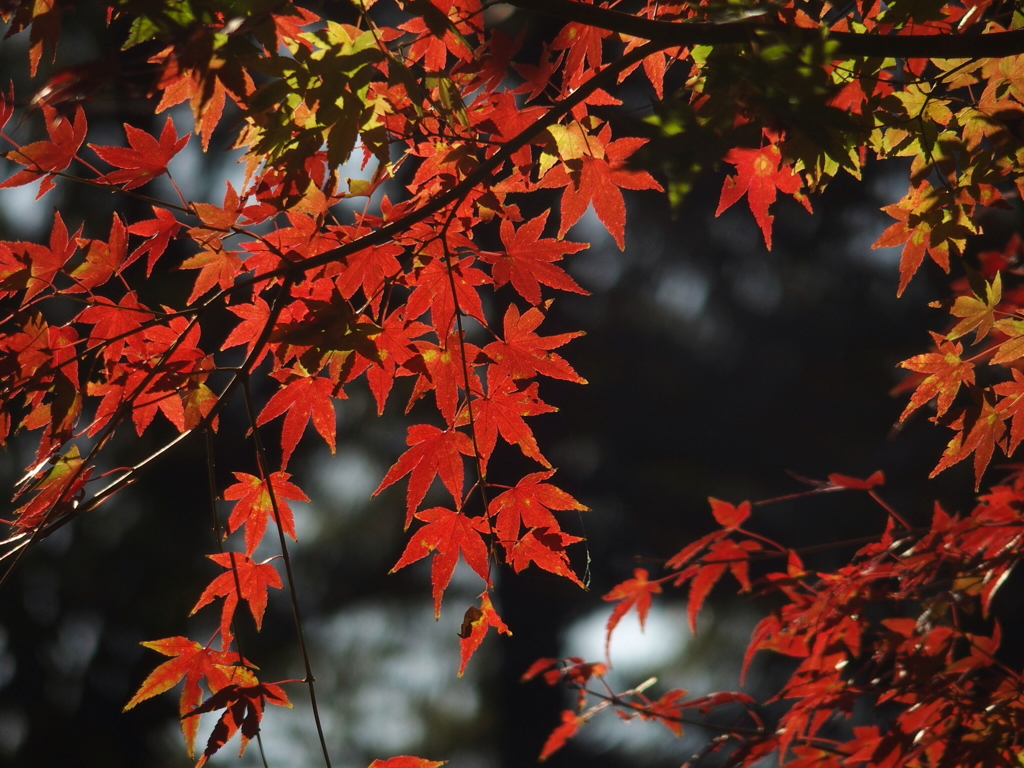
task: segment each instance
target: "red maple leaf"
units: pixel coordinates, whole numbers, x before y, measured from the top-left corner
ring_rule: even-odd
[[[512,93],[529,94],[526,99],[527,103],[542,95],[552,84],[552,75],[559,69],[565,56],[562,52],[553,57],[550,54],[547,42],[542,42],[541,53],[538,58],[539,65],[523,63],[512,63],[512,68],[523,78],[524,83],[514,90]]]
[[[805,196],[798,194],[802,184],[800,177],[787,165],[783,165],[781,153],[776,144],[772,143],[759,149],[732,148],[723,159],[736,167],[736,175],[726,178],[715,215],[719,215],[734,204],[745,194],[754,217],[763,234],[767,249],[771,251],[773,218],[768,212],[770,205],[775,202],[777,190],[792,195],[810,212],[810,202]]]
[[[396,310],[387,317],[380,326],[380,331],[375,340],[378,350],[380,364],[367,369],[367,380],[377,403],[378,415],[382,414],[399,366],[404,364],[416,354],[414,339],[430,331],[430,327],[420,322],[405,322],[403,310]]]
[[[431,72],[444,72],[446,68],[446,61],[448,52],[461,59],[469,59],[472,55],[467,43],[457,32],[454,26],[449,25],[448,17],[434,5],[428,2],[423,2],[416,7],[424,13],[423,17],[417,16],[397,28],[417,35],[416,39],[409,47],[409,56],[412,62],[422,60],[426,69]]]
[[[588,70],[593,70],[602,67],[602,40],[610,35],[610,31],[586,24],[573,22],[566,25],[552,43],[552,50],[569,50],[565,64],[566,87],[570,92],[579,86]]]
[[[330,265],[324,275],[330,277],[337,273],[335,280],[339,291],[344,298],[349,299],[360,289],[366,299],[376,311],[382,299],[385,281],[393,279],[403,271],[397,257],[403,253],[402,247],[393,243],[387,243],[382,245],[364,249],[345,257],[344,262]],[[353,240],[369,232],[368,230],[348,227],[339,230]]]
[[[489,388],[488,395],[474,398],[472,406],[477,442],[481,460],[486,464],[494,449],[499,434],[509,445],[517,445],[524,455],[550,469],[551,464],[541,453],[532,431],[526,423],[523,417],[556,412],[556,408],[545,403],[537,397],[538,384],[534,382],[521,391],[512,379],[505,379],[495,387]],[[468,408],[460,412],[458,425],[468,423]]]
[[[180,394],[185,387],[187,378],[200,366],[205,357],[197,347],[201,330],[198,325],[189,323],[185,317],[174,317],[165,325],[151,325],[140,332],[142,343],[133,336],[128,346],[128,373],[97,387],[97,394],[103,393],[106,397],[98,410],[91,430],[97,430],[102,421],[100,417],[109,418],[112,414],[106,407],[118,406],[128,398],[132,400],[132,417],[140,437],[160,410],[179,431],[185,430],[185,413]],[[155,377],[150,376],[150,366],[159,361],[161,368]]]
[[[544,107],[522,107],[517,103],[515,92],[510,89],[490,94],[490,108],[485,111],[486,119],[476,127],[492,133],[503,140],[510,140],[528,128],[545,115],[548,110]],[[529,69],[528,65],[524,65],[523,70]],[[529,158],[528,151],[524,158]],[[520,65],[514,65],[518,70]]]
[[[692,579],[688,601],[688,619],[691,631],[696,633],[696,617],[708,594],[726,571],[730,571],[746,591],[751,587],[748,574],[748,563],[749,553],[760,549],[761,545],[757,541],[747,540],[738,543],[727,538],[726,540],[713,541],[699,563],[683,571],[676,579],[676,586],[688,579]]]
[[[131,342],[131,334],[140,328],[142,323],[151,317],[138,302],[136,294],[132,292],[122,297],[117,303],[103,297],[96,297],[95,303],[83,310],[79,315],[79,321],[94,326],[89,336],[90,342],[105,343],[102,353],[103,358],[111,363],[119,360],[127,344]]]
[[[81,106],[76,105],[73,123],[47,104],[42,106],[47,131],[51,140],[35,142],[7,152],[4,156],[12,162],[27,166],[0,184],[0,188],[8,188],[24,185],[44,176],[36,200],[56,185],[49,174],[62,171],[69,166],[84,140],[87,130],[87,122]]]
[[[273,503],[266,485],[260,478],[241,472],[233,472],[238,482],[223,491],[223,499],[237,501],[228,521],[228,531],[233,532],[245,524],[246,555],[251,556],[264,536],[268,520],[274,517]],[[295,485],[289,482],[290,474],[280,471],[271,474],[270,479],[280,515],[280,524],[284,533],[296,540],[293,512],[285,499],[308,502],[309,498]]]
[[[211,248],[203,251],[187,259],[180,265],[181,269],[200,269],[187,303],[191,304],[214,288],[218,286],[223,290],[231,287],[243,263],[237,252],[222,248]]]
[[[542,674],[545,681],[550,685],[555,685],[562,679],[562,670],[560,666],[560,660],[555,658],[544,657],[536,660],[530,666],[520,677],[520,682],[527,682]]]
[[[586,720],[582,717],[577,715],[571,710],[565,710],[562,714],[562,723],[553,730],[543,746],[539,758],[540,762],[545,760],[564,746],[566,741],[576,733],[579,728]]]
[[[269,15],[274,25],[274,29],[278,45],[283,47],[290,42],[299,43],[312,53],[313,45],[305,36],[302,27],[319,21],[319,16],[302,8],[290,8],[286,13]]]
[[[655,719],[660,721],[677,736],[682,736],[682,725],[681,718],[683,706],[680,701],[687,695],[687,690],[675,689],[667,692],[657,700],[650,703],[640,715],[642,719]]]
[[[609,656],[609,648],[613,631],[623,616],[636,606],[641,628],[643,630],[648,612],[650,608],[653,594],[660,593],[661,589],[660,581],[648,581],[648,573],[645,569],[637,568],[634,572],[634,577],[619,584],[602,597],[607,601],[619,601],[614,608],[606,624],[606,633],[605,654]]]
[[[726,502],[710,497],[708,498],[713,515],[718,523],[727,530],[736,530],[751,515],[751,505],[749,501],[742,502],[738,507]]]
[[[89,292],[94,288],[104,284],[123,267],[127,256],[127,231],[120,216],[115,213],[112,220],[109,241],[79,238],[78,245],[85,251],[85,260],[71,271],[70,276],[76,283],[68,292]]]
[[[109,164],[121,169],[104,175],[99,181],[122,186],[126,191],[138,187],[166,172],[168,164],[175,155],[182,150],[189,140],[189,135],[178,138],[171,118],[168,116],[158,141],[146,132],[124,123],[127,138],[131,148],[89,145],[97,155]]]
[[[67,229],[59,212],[55,212],[49,247],[27,242],[0,242],[0,295],[24,289],[25,293],[21,302],[23,306],[38,294],[52,285],[53,280],[77,249],[77,237],[81,229],[73,237],[69,237]]]
[[[137,371],[129,375],[119,397],[122,402],[136,392],[132,405],[132,416],[137,433],[141,436],[150,425],[158,412],[162,413],[180,432],[185,430],[184,406],[177,392],[177,386],[162,387],[157,379],[139,390],[147,374],[145,371]],[[114,384],[111,389],[118,388]]]
[[[248,604],[258,632],[261,628],[263,616],[268,602],[268,587],[283,588],[282,579],[268,559],[258,564],[242,553],[226,552],[207,556],[229,571],[216,577],[206,588],[191,611],[190,616],[219,596],[226,598],[222,607],[220,630],[225,645],[229,644],[232,636],[231,624],[240,595]]]
[[[89,383],[89,394],[104,396],[86,433],[93,435],[105,425],[130,398],[135,431],[140,435],[150,426],[159,411],[181,432],[185,429],[184,407],[179,392],[183,387],[182,378],[194,372],[204,355],[196,347],[200,333],[200,326],[194,326],[185,334],[188,321],[183,317],[175,317],[168,326],[151,326],[131,335],[134,322],[132,309],[110,308],[97,309],[108,319],[120,318],[125,324],[130,334],[126,341],[128,367],[117,368],[109,381]],[[151,363],[160,360],[163,367],[156,377],[151,376]]]
[[[999,411],[1006,418],[1012,416],[1012,420],[1007,455],[1012,455],[1024,437],[1024,374],[1014,367],[1011,371],[1014,381],[997,383],[993,388],[995,392],[1003,398],[997,405]]]
[[[335,449],[336,420],[332,397],[336,388],[330,379],[324,377],[303,375],[299,368],[278,372],[281,377],[295,376],[271,397],[257,419],[257,426],[261,426],[280,415],[286,413],[282,430],[282,466],[286,466],[311,418],[317,432],[324,438],[333,453]]]
[[[93,471],[91,467],[82,470],[83,460],[80,456],[78,446],[73,446],[63,456],[57,455],[53,465],[41,477],[19,490],[18,495],[30,491],[35,493],[33,498],[13,511],[17,518],[15,525],[22,530],[33,530],[45,520],[53,520],[71,510],[75,502],[81,498],[83,489]]]
[[[225,686],[213,694],[206,702],[186,713],[185,719],[195,722],[199,719],[194,716],[204,713],[225,709],[211,733],[206,747],[195,768],[200,768],[230,740],[236,732],[241,732],[241,745],[239,755],[243,753],[249,741],[257,736],[265,705],[268,701],[278,706],[293,707],[279,684],[261,683],[251,673],[247,673],[245,683]]]
[[[434,761],[412,756],[398,756],[384,760],[376,759],[370,764],[369,768],[437,768],[448,761]]]
[[[405,527],[408,528],[416,508],[423,499],[434,478],[438,475],[457,503],[461,502],[464,479],[464,469],[462,455],[470,456],[474,454],[472,442],[467,434],[452,429],[444,431],[430,425],[421,424],[408,427],[407,442],[410,447],[389,470],[373,494],[374,496],[406,475],[410,475],[407,493],[407,510]]]
[[[433,388],[438,409],[449,425],[454,424],[460,391],[464,390],[465,376],[463,354],[469,366],[472,383],[475,379],[472,370],[473,362],[480,350],[474,345],[463,342],[456,331],[448,335],[446,347],[442,348],[425,340],[413,343],[419,353],[417,357],[404,363],[406,368],[419,374],[406,409],[407,414],[416,401]]]
[[[457,676],[461,677],[469,660],[479,647],[491,627],[495,628],[499,633],[511,636],[512,632],[496,613],[491,602],[488,591],[486,590],[480,595],[481,603],[480,609],[472,605],[466,612],[460,634],[460,666]]]
[[[256,295],[253,304],[242,304],[230,305],[226,308],[237,316],[243,319],[228,335],[221,347],[221,350],[246,343],[246,356],[251,354],[265,327],[270,315],[270,307],[263,298]],[[265,346],[260,352],[258,359],[254,361],[253,367],[258,366],[269,351],[269,346]]]
[[[212,650],[180,636],[155,641],[143,642],[142,645],[166,656],[175,657],[160,665],[150,673],[132,698],[124,707],[125,712],[139,703],[169,690],[184,678],[185,682],[179,702],[179,712],[183,716],[199,705],[202,700],[202,691],[198,684],[204,679],[210,691],[214,693],[231,684],[234,679],[245,672],[243,667],[233,666],[242,661],[238,653]],[[198,718],[184,718],[181,722],[189,757],[193,755],[194,745],[199,723]]]
[[[392,573],[425,557],[431,553],[435,553],[431,566],[431,578],[435,610],[435,618],[439,616],[443,592],[449,583],[460,554],[467,564],[489,585],[488,550],[480,533],[488,533],[489,527],[484,517],[471,518],[461,513],[439,507],[435,507],[415,513],[415,518],[427,523],[413,535],[395,566],[391,569]]]
[[[543,313],[534,306],[521,315],[515,304],[510,304],[504,318],[504,339],[489,343],[483,351],[494,363],[487,370],[488,388],[494,388],[503,378],[526,379],[539,375],[583,384],[587,383],[563,358],[549,350],[562,346],[572,339],[582,336],[582,331],[542,337],[533,332],[544,319]]]
[[[494,517],[494,531],[510,558],[515,544],[518,540],[521,527],[559,530],[559,525],[550,510],[564,511],[568,510],[589,511],[588,507],[581,504],[567,493],[553,485],[543,482],[551,477],[555,470],[527,474],[513,487],[496,496],[489,504],[489,515]]]
[[[509,561],[516,573],[520,572],[532,563],[545,570],[569,579],[579,586],[584,586],[571,569],[565,547],[569,544],[578,542],[583,540],[559,530],[545,528],[531,530],[520,539],[514,547]]]
[[[633,153],[646,143],[647,139],[627,138],[610,141],[610,128],[606,125],[597,136],[587,137],[587,145],[591,153],[572,161],[572,175],[568,173],[566,165],[558,165],[543,178],[540,187],[566,187],[561,199],[561,217],[557,237],[561,238],[583,216],[589,205],[593,204],[595,212],[620,249],[624,249],[625,203],[620,189],[641,190],[647,189],[661,191],[661,186],[645,171],[630,170],[625,163]]]
[[[163,91],[161,100],[155,110],[156,114],[189,98],[195,120],[196,132],[200,134],[203,150],[207,152],[212,134],[222,115],[226,99],[227,90],[220,77],[215,74],[197,69],[180,70],[177,64],[172,62],[168,69],[176,73],[160,84]],[[161,58],[175,49],[169,48],[150,61],[156,63]],[[196,37],[194,41],[201,46],[201,38]]]
[[[197,242],[204,246],[219,247],[219,242],[221,237],[232,230],[241,214],[241,201],[230,180],[226,185],[226,189],[223,206],[218,206],[206,203],[193,203],[192,207],[202,223],[203,227],[196,227],[189,230],[189,234]]]
[[[866,479],[860,479],[836,473],[832,473],[828,477],[829,482],[834,486],[846,489],[857,490],[870,490],[879,485],[883,485],[885,481],[884,474],[880,471],[876,471]]]
[[[342,239],[339,234],[352,228],[334,227],[323,227],[318,219],[306,212],[291,211],[285,214],[291,226],[278,228],[268,234],[262,239],[245,244],[245,248],[252,256],[261,253],[273,254],[274,258],[279,259],[283,253],[290,261],[299,261],[313,257],[340,245],[354,240],[358,236],[352,236]],[[341,264],[335,263],[327,267],[330,276],[337,272]],[[247,206],[237,210],[247,219],[252,208]]]
[[[128,228],[128,232],[146,238],[130,255],[122,266],[122,270],[132,263],[143,255],[147,255],[147,277],[149,277],[157,260],[165,251],[171,239],[175,237],[182,226],[170,211],[162,207],[152,206],[156,218],[133,223]]]
[[[446,338],[454,329],[455,303],[452,295],[451,280],[454,280],[459,311],[486,324],[480,297],[475,288],[491,281],[485,273],[471,266],[473,259],[469,257],[463,259],[451,258],[451,279],[444,257],[434,257],[416,273],[413,282],[414,288],[405,305],[405,316],[409,319],[417,319],[429,309],[431,314],[431,322],[439,338]]]
[[[588,295],[563,269],[553,263],[562,259],[565,255],[578,252],[589,247],[585,244],[540,237],[544,229],[548,213],[546,211],[515,230],[511,222],[506,219],[501,220],[500,233],[506,251],[496,253],[482,252],[479,258],[493,265],[491,271],[495,289],[510,282],[521,296],[535,306],[541,303],[541,284],[561,290]]]

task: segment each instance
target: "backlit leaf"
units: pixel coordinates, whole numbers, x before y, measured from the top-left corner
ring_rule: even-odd
[[[608,657],[612,633],[623,616],[635,607],[637,611],[642,631],[650,608],[653,594],[662,592],[659,581],[648,581],[648,571],[637,567],[634,571],[634,577],[619,584],[602,597],[607,601],[618,601],[606,624],[606,635],[605,652]]]
[[[228,530],[232,532],[245,525],[246,555],[251,556],[261,541],[266,530],[268,519],[274,519],[274,506],[266,484],[257,477],[246,473],[233,472],[238,482],[224,490],[223,497],[236,502],[228,521]],[[284,533],[296,539],[293,514],[286,500],[311,501],[296,485],[289,482],[290,474],[285,472],[274,472],[269,476],[280,516],[280,524]]]
[[[403,477],[409,475],[407,499],[406,529],[411,522],[415,511],[424,497],[434,478],[438,476],[457,502],[461,502],[464,479],[464,469],[461,455],[472,456],[474,452],[470,436],[455,430],[444,431],[429,425],[414,425],[408,429],[407,443],[410,447],[389,470],[374,493],[376,495]]]

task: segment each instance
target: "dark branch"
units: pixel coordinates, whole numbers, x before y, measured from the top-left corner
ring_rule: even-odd
[[[338,261],[363,249],[389,242],[413,225],[443,210],[448,206],[461,200],[476,186],[487,182],[518,149],[528,144],[545,129],[567,114],[595,90],[614,83],[617,76],[631,66],[638,64],[647,56],[669,45],[653,42],[635,49],[594,75],[567,97],[551,107],[546,113],[504,144],[500,149],[480,164],[460,182],[410,213],[350,242],[300,262],[291,263],[241,282],[225,290],[231,292],[276,278],[308,272],[326,264]]]
[[[568,0],[509,0],[510,5],[546,15],[656,42],[687,47],[699,45],[744,44],[758,39],[762,35],[775,33],[811,43],[819,39],[820,30],[802,28],[756,19],[726,23],[702,23],[659,21]],[[1006,32],[983,34],[893,35],[829,32],[829,39],[839,43],[839,53],[844,57],[941,58],[998,58],[1024,53],[1024,29]]]

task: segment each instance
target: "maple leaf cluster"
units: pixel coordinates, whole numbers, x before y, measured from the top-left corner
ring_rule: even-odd
[[[223,536],[238,532],[245,547],[210,555],[221,570],[199,596],[192,613],[216,602],[221,610],[217,633],[203,646],[179,637],[156,641],[148,647],[175,658],[150,674],[129,707],[185,681],[179,712],[190,756],[200,713],[222,713],[199,764],[240,731],[243,747],[255,735],[266,704],[289,704],[281,687],[258,680],[254,666],[232,651],[238,603],[245,602],[259,631],[271,590],[287,586],[272,559],[254,560],[269,531],[277,530],[293,599],[285,537],[296,538],[290,500],[309,501],[287,470],[310,424],[333,452],[336,439],[335,403],[363,378],[382,413],[399,378],[411,379],[407,411],[422,400],[436,407],[433,420],[408,427],[408,449],[385,475],[377,491],[406,480],[405,528],[416,525],[394,571],[429,556],[436,612],[457,563],[462,559],[480,576],[484,591],[463,622],[461,671],[490,628],[511,635],[490,600],[493,568],[506,563],[515,573],[532,566],[580,584],[567,548],[582,539],[564,531],[555,514],[587,508],[550,482],[555,471],[535,439],[529,420],[556,409],[541,399],[539,378],[585,382],[556,351],[580,333],[539,334],[554,290],[585,293],[558,262],[586,247],[563,238],[591,201],[621,246],[626,214],[620,188],[660,188],[648,173],[624,165],[642,141],[613,139],[609,123],[576,113],[566,129],[556,103],[519,114],[516,92],[502,86],[513,42],[484,35],[477,4],[447,8],[443,36],[413,20],[394,30],[340,24],[293,7],[256,17],[237,36],[217,14],[184,43],[153,17],[139,23],[148,37],[169,42],[149,63],[159,68],[157,112],[189,99],[205,150],[229,96],[246,115],[239,143],[249,148],[250,172],[241,190],[228,184],[222,202],[153,203],[151,217],[129,222],[115,212],[105,238],[70,231],[57,212],[48,245],[0,243],[0,296],[12,309],[4,321],[1,439],[25,429],[42,435],[13,519],[14,540],[25,546],[99,504],[131,481],[148,458],[90,494],[87,485],[106,444],[129,424],[140,437],[161,420],[184,439],[194,432],[217,430],[220,408],[236,392],[246,401],[252,429],[280,435],[276,457],[257,439],[258,474],[235,471],[236,483],[212,493],[232,503]],[[41,197],[65,176],[128,195],[164,175],[188,142],[167,118],[157,136],[126,124],[127,147],[89,145],[87,110],[49,90],[39,104],[48,139],[20,146],[4,128],[15,112],[13,91],[3,100],[0,133],[12,146],[6,158],[21,167],[2,187],[38,182]],[[144,256],[147,277],[172,268],[194,276],[188,297],[178,308],[148,304],[132,284]],[[414,167],[401,200],[381,202],[341,224],[331,209],[343,199],[369,194],[404,165]],[[559,235],[545,237],[549,214],[525,217],[509,197],[542,188],[563,190]],[[371,185],[337,178],[338,166],[355,150],[382,156]],[[474,166],[494,160],[493,143],[520,141],[515,157],[504,157],[505,188],[482,175],[470,184]],[[500,483],[499,441],[538,465],[540,470]],[[211,339],[205,328],[219,304],[238,319],[225,336]],[[253,401],[248,378],[259,370],[278,386],[263,406]],[[569,130],[578,143],[553,149],[552,135],[531,128],[547,118],[552,131]],[[247,68],[265,73],[268,62],[293,76],[256,85]],[[505,307],[496,317],[485,312],[483,293],[504,289]],[[451,498],[448,506],[423,505],[436,478]],[[54,320],[50,309],[65,300],[80,307],[70,319]],[[490,340],[477,346],[467,339],[465,325],[472,320]],[[427,71],[427,90],[391,75]],[[403,61],[386,45],[398,36],[410,43]],[[298,103],[276,98],[280,86],[295,87]],[[403,144],[406,156],[392,163],[387,143]],[[224,372],[230,382],[217,393],[210,386]],[[322,78],[327,71],[344,71],[344,82]],[[478,245],[491,228],[494,244]]]
[[[980,487],[984,473],[997,449],[1011,457],[1024,437],[1024,413],[1021,402],[1024,391],[1024,376],[1019,369],[1024,350],[1021,340],[1024,335],[1024,309],[1019,303],[1019,288],[1004,293],[1002,274],[1012,275],[1019,255],[1019,240],[1015,237],[1003,252],[990,251],[980,254],[981,270],[955,286],[958,295],[948,303],[934,302],[935,307],[945,306],[956,321],[945,334],[931,332],[936,351],[916,355],[899,364],[913,373],[896,390],[914,390],[900,420],[905,421],[922,407],[933,406],[931,420],[956,431],[933,471],[932,476],[973,455],[975,488]],[[965,354],[964,341],[973,330],[974,355]]]
[[[690,697],[679,688],[650,700],[640,688],[613,694],[587,685],[606,672],[605,665],[577,659],[540,659],[526,672],[525,680],[541,674],[551,686],[561,682],[577,692],[578,709],[566,711],[542,750],[541,760],[555,751],[598,711],[615,706],[623,716],[659,721],[679,736],[685,724],[707,724],[701,716],[728,705],[731,725],[715,725],[722,735],[709,743],[703,755],[728,749],[724,762],[730,766],[753,766],[775,751],[785,765],[824,765],[1013,764],[1019,754],[1018,735],[1024,708],[1022,675],[1000,660],[1001,629],[991,612],[994,597],[1020,557],[1024,477],[1019,470],[978,500],[978,505],[964,517],[951,515],[936,503],[930,526],[913,529],[877,493],[884,479],[879,471],[865,481],[836,474],[801,496],[839,490],[864,491],[889,514],[883,535],[860,548],[846,566],[834,572],[817,573],[805,567],[800,552],[742,528],[754,509],[749,501],[737,505],[709,499],[719,529],[686,546],[666,562],[667,575],[654,579],[642,568],[604,596],[617,603],[607,623],[609,639],[622,617],[635,608],[642,627],[654,597],[666,587],[687,585],[691,626],[709,591],[729,570],[743,591],[775,596],[778,606],[754,628],[742,666],[741,682],[756,654],[766,651],[794,659],[795,669],[769,702],[788,702],[785,711],[773,721],[752,697],[736,691]],[[885,726],[852,724],[847,740],[835,739],[835,717],[853,721],[855,706],[888,706]],[[750,565],[784,561],[782,570],[769,569],[752,578]],[[736,705],[742,706],[742,719],[735,719]]]
[[[105,23],[131,22],[124,49],[147,44],[148,92],[158,113],[187,102],[203,151],[218,130],[242,150],[246,176],[217,202],[185,200],[169,170],[189,141],[166,117],[157,131],[125,124],[125,146],[89,144],[89,100],[117,74],[103,61],[57,71],[35,92],[21,118],[42,126],[37,140],[21,144],[9,126],[17,110],[12,86],[0,99],[0,136],[15,170],[0,189],[37,183],[40,198],[60,183],[78,183],[151,204],[150,219],[116,211],[102,234],[57,210],[46,243],[0,241],[0,444],[18,432],[39,432],[35,455],[16,491],[6,556],[23,551],[128,486],[172,444],[218,429],[220,412],[232,398],[244,401],[257,474],[232,467],[236,483],[210,493],[233,504],[211,559],[219,568],[192,611],[222,600],[217,631],[205,645],[177,636],[146,644],[169,659],[148,675],[129,708],[184,681],[179,710],[190,755],[200,714],[221,712],[199,765],[239,732],[243,748],[256,736],[267,704],[290,705],[283,687],[258,680],[254,665],[232,649],[241,600],[260,630],[272,588],[289,591],[312,700],[314,678],[304,646],[287,541],[297,535],[289,501],[309,501],[288,470],[310,428],[334,451],[337,401],[364,382],[381,414],[397,390],[409,391],[407,444],[375,491],[404,484],[407,543],[392,570],[429,558],[435,614],[460,560],[482,580],[480,603],[467,609],[460,631],[461,672],[490,629],[511,635],[491,600],[495,568],[539,569],[583,586],[573,566],[564,513],[587,508],[552,482],[555,473],[534,433],[534,418],[557,410],[541,397],[550,379],[586,383],[558,351],[581,333],[539,333],[556,292],[585,294],[563,265],[587,245],[564,239],[590,207],[620,249],[625,247],[626,190],[664,190],[650,171],[661,170],[671,198],[679,199],[702,169],[728,164],[716,215],[744,197],[769,249],[780,191],[804,206],[841,171],[858,178],[867,161],[911,157],[908,194],[884,209],[894,220],[874,246],[902,248],[898,294],[929,259],[948,272],[980,229],[979,218],[1024,188],[1024,148],[1016,124],[1024,110],[1024,51],[1016,26],[992,2],[738,5],[645,2],[640,13],[567,0],[514,0],[512,6],[562,18],[564,24],[527,57],[523,42],[485,24],[487,8],[477,0],[357,1],[341,22],[295,3],[231,5],[231,16],[215,0],[145,4],[101,4]],[[1014,474],[961,519],[937,510],[926,533],[911,530],[866,481],[835,475],[818,489],[860,489],[887,508],[891,526],[837,574],[807,574],[798,553],[745,529],[753,505],[711,501],[720,528],[668,559],[669,575],[654,579],[642,568],[612,591],[608,636],[633,607],[642,621],[663,585],[688,586],[690,627],[713,588],[728,572],[746,593],[758,589],[782,596],[784,605],[760,625],[749,647],[795,657],[800,665],[778,698],[795,701],[773,731],[762,723],[749,696],[728,693],[688,700],[680,689],[652,701],[639,688],[586,707],[589,680],[603,676],[601,665],[547,660],[527,673],[574,686],[582,696],[543,748],[548,757],[600,709],[611,707],[681,730],[686,710],[740,704],[756,724],[729,760],[750,766],[774,750],[792,762],[975,765],[979,754],[1013,756],[1020,725],[1018,676],[995,659],[1000,633],[965,627],[958,616],[971,603],[986,620],[993,593],[1016,561],[1022,480]],[[982,254],[948,307],[956,322],[931,351],[905,360],[912,392],[903,420],[934,401],[934,419],[956,430],[936,473],[974,454],[977,484],[997,448],[1010,456],[1024,437],[1024,298],[1018,285],[1019,240],[1003,253]],[[31,75],[60,40],[61,3],[43,0],[0,10],[12,33],[28,29]],[[889,728],[865,727],[852,742],[825,742],[818,734],[829,717],[870,696],[900,707]],[[174,435],[161,449],[110,475],[98,472],[114,434],[147,434],[156,425]],[[638,136],[611,114],[625,79],[657,101]],[[173,272],[188,276],[188,295],[166,306],[143,285]],[[927,605],[917,616],[877,620],[869,605]],[[752,576],[750,563],[779,556],[786,571]],[[391,768],[439,765],[402,756],[379,764]],[[256,561],[274,531],[281,554]],[[177,201],[150,196],[164,176]],[[977,354],[965,357],[962,339],[973,330]],[[254,376],[274,382],[262,404]],[[236,531],[240,548],[222,548]],[[233,327],[218,331],[225,309]]]

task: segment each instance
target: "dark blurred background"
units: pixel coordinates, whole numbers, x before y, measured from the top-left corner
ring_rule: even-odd
[[[438,623],[432,618],[427,561],[388,576],[404,545],[404,484],[371,500],[370,493],[404,446],[406,387],[397,391],[381,419],[361,384],[339,405],[338,452],[332,457],[310,429],[289,469],[314,502],[295,505],[300,543],[292,549],[328,739],[337,766],[363,768],[374,758],[405,754],[449,760],[454,768],[508,768],[532,765],[567,701],[564,692],[518,679],[536,657],[574,654],[600,660],[609,606],[600,597],[639,566],[657,572],[659,562],[714,526],[705,498],[763,499],[803,489],[786,471],[820,480],[833,471],[862,477],[879,468],[887,474],[884,496],[913,522],[925,522],[936,497],[956,511],[970,508],[971,475],[966,463],[926,482],[950,434],[919,415],[897,434],[892,430],[906,399],[890,396],[900,360],[927,350],[929,328],[940,329],[946,318],[927,303],[947,295],[947,280],[932,263],[924,267],[901,300],[895,298],[899,250],[869,248],[890,219],[877,210],[905,194],[905,166],[869,166],[862,182],[840,177],[814,202],[813,216],[788,199],[775,206],[775,249],[769,254],[744,200],[715,219],[722,174],[707,174],[676,213],[656,192],[630,197],[626,252],[619,252],[591,211],[568,235],[593,246],[567,260],[567,269],[592,296],[558,295],[542,332],[588,332],[560,351],[590,383],[583,387],[544,380],[540,394],[561,411],[532,420],[543,450],[559,469],[556,481],[593,511],[561,515],[566,529],[587,538],[571,552],[578,573],[590,572],[588,592],[537,569],[498,575],[497,608],[515,635],[488,639],[462,679],[455,678],[461,615],[481,591],[478,577],[459,566]],[[122,714],[122,707],[161,658],[138,643],[180,634],[202,641],[215,630],[217,607],[186,618],[201,590],[220,569],[204,557],[214,551],[202,443],[198,437],[169,453],[133,487],[32,550],[0,594],[0,765],[159,768],[189,765],[178,727],[176,690]],[[685,603],[670,593],[657,603],[642,635],[633,614],[623,620],[612,646],[612,685],[627,688],[657,674],[656,694],[677,686],[698,693],[737,687],[739,661],[749,630],[767,606],[736,596],[727,577],[701,615],[695,638],[685,627]],[[553,767],[677,766],[703,745],[709,733],[689,727],[680,740],[655,723],[626,722],[600,716],[548,762]],[[54,206],[87,236],[106,237],[114,204],[129,217],[146,218],[148,207],[66,182],[36,203],[36,185],[3,191],[0,219],[5,240],[47,237]],[[869,500],[853,494],[831,494],[758,508],[751,527],[786,544],[809,545],[881,531],[885,517]],[[243,609],[239,613],[243,647],[269,680],[302,677],[289,604],[281,592],[273,594],[260,635]],[[267,761],[274,768],[321,765],[305,689],[291,685],[295,710],[272,708],[262,722]],[[194,139],[171,169],[190,198],[220,202],[226,178],[238,184],[243,174],[222,130],[205,156]],[[94,144],[119,143],[123,121],[153,129],[152,105],[105,92],[86,105]],[[254,466],[240,403],[225,412],[216,442],[219,487]],[[95,59],[106,31],[66,23],[57,66]],[[31,437],[15,440],[0,460],[5,488],[31,463]],[[972,251],[999,246],[1019,222],[1015,211],[987,220],[987,239],[971,244]],[[764,696],[787,670],[759,657],[747,688]],[[0,56],[6,72],[24,72],[25,35],[4,41]],[[185,298],[188,274],[146,286],[151,297]],[[143,455],[138,440],[126,435],[110,468]],[[839,548],[808,561],[813,568],[834,567],[853,551]],[[140,442],[150,451],[172,435],[160,422]],[[211,764],[238,765],[230,744]],[[537,22],[527,48],[555,29]],[[514,452],[505,452],[508,475],[524,466]],[[180,133],[191,127],[188,112],[173,111]],[[145,191],[170,198],[170,188],[161,180]],[[39,127],[30,117],[16,135],[22,140]],[[254,743],[240,764],[260,764]],[[207,715],[198,747],[214,723]]]

